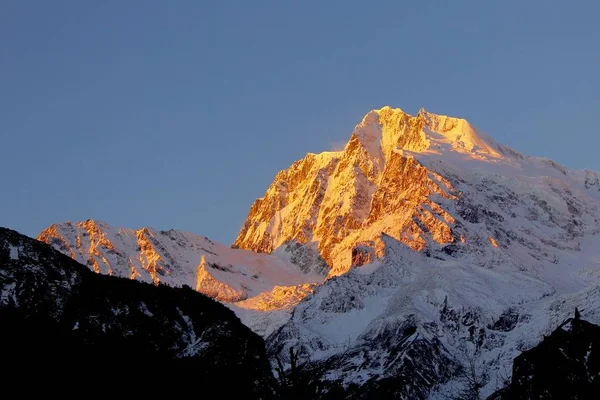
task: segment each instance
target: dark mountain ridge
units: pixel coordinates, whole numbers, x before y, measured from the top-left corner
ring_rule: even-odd
[[[97,274],[47,245],[8,229],[0,228],[0,342],[2,356],[4,389],[14,389],[21,393],[66,394],[78,388],[122,395],[124,390],[137,394],[159,394],[192,393],[209,398],[214,393],[224,396],[244,394],[245,398],[270,398],[272,378],[262,339],[241,323],[234,313],[222,305],[188,288],[157,287],[131,280]],[[24,379],[35,384],[23,386]]]
[[[597,399],[600,392],[600,326],[591,323],[580,318],[578,310],[575,317],[568,319],[548,336],[538,345],[515,358],[511,383],[504,389],[491,396],[489,400],[532,399]]]

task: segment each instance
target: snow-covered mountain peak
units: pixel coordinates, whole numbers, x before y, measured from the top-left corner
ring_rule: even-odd
[[[440,248],[468,248],[486,255],[480,261],[486,265],[505,251],[529,255],[512,263],[531,263],[527,258],[552,260],[554,249],[566,246],[577,248],[576,236],[595,231],[595,222],[599,217],[600,186],[598,174],[590,171],[571,171],[552,161],[526,156],[496,142],[463,119],[433,113],[424,109],[412,116],[397,108],[384,107],[369,112],[354,129],[343,151],[309,155],[278,174],[264,196],[254,203],[233,246],[270,253],[289,240],[313,244],[332,269],[330,275],[342,274],[351,267],[368,263],[382,255],[384,247],[380,237],[384,233],[415,250],[430,253]],[[529,241],[533,235],[542,247],[528,243],[525,251],[508,248]],[[514,221],[515,225],[508,229],[507,221]],[[551,250],[537,251],[550,244]],[[538,220],[547,218],[541,225]]]
[[[467,120],[433,113],[421,108],[415,116],[411,116],[400,109],[387,106],[382,108],[370,111],[355,128],[353,134],[370,156],[380,160],[377,162],[387,161],[394,151],[406,151],[418,153],[428,153],[441,154],[447,152],[456,152],[473,158],[491,160],[504,158],[506,154],[502,153],[501,146],[471,125]],[[352,147],[352,139],[348,145]]]

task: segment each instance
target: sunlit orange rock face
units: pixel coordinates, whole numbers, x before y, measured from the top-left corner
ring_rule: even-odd
[[[302,243],[314,242],[331,269],[330,276],[345,272],[354,264],[367,262],[364,245],[369,242],[378,257],[382,252],[379,238],[383,232],[399,240],[415,250],[422,251],[431,243],[443,244],[461,240],[453,231],[454,219],[447,210],[447,204],[456,200],[459,195],[448,180],[425,167],[415,158],[414,154],[435,153],[440,143],[451,147],[454,151],[468,153],[470,157],[499,157],[498,153],[479,138],[465,120],[436,115],[422,110],[414,117],[400,110],[387,107],[371,111],[355,129],[343,151],[309,154],[286,170],[279,172],[263,197],[255,201],[233,246],[260,252],[270,252],[292,238]],[[363,250],[357,252],[353,250],[359,244]]]
[[[64,237],[55,224],[42,231],[36,239],[49,244],[59,246],[59,250],[68,255],[72,258],[87,265],[97,273],[113,275],[113,266],[116,261],[107,259],[107,254],[111,255],[120,256],[120,252],[106,236],[104,226],[93,220],[87,220],[76,224],[66,223],[75,233],[76,241],[74,247],[69,238]],[[160,281],[159,274],[167,275],[171,272],[165,266],[165,262],[157,250],[154,235],[148,228],[143,228],[134,232],[137,240],[137,252],[140,266],[148,273],[155,284]],[[131,257],[127,261],[131,279],[135,279],[139,276],[141,271],[133,265]]]

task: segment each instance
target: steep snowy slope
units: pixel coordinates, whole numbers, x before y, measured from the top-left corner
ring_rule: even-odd
[[[550,280],[508,266],[480,267],[475,257],[467,256],[457,259],[442,252],[429,257],[418,253],[392,238],[383,235],[385,254],[382,259],[329,280],[296,307],[290,321],[266,340],[271,355],[286,358],[289,347],[300,350],[303,357],[322,364],[326,371],[325,378],[334,381],[341,380],[344,386],[355,385],[362,386],[362,392],[373,391],[391,381],[398,391],[397,395],[406,398],[426,398],[432,390],[440,390],[446,397],[458,385],[459,367],[474,358],[479,371],[488,372],[484,393],[489,394],[500,386],[504,375],[510,377],[512,361],[521,351],[536,345],[545,334],[571,314],[576,307],[581,307],[586,318],[600,323],[600,260],[590,263],[597,253],[587,244],[582,249],[590,258],[583,258],[580,266],[555,265],[555,269],[546,271]],[[573,291],[558,291],[550,282],[560,280]],[[560,268],[573,268],[571,274],[564,273]],[[450,380],[451,388],[439,387]]]
[[[434,114],[423,110],[414,117],[388,107],[370,112],[355,129],[344,151],[308,156],[279,174],[262,199],[256,200],[234,245],[268,253],[290,239],[316,245],[330,268],[329,280],[297,306],[290,321],[267,339],[271,354],[286,359],[289,346],[302,350],[303,356],[321,364],[326,371],[325,379],[341,381],[346,387],[355,385],[357,398],[370,391],[394,389],[393,396],[407,398],[450,395],[464,365],[473,359],[480,371],[488,371],[484,392],[490,394],[505,373],[509,375],[512,359],[521,351],[537,344],[545,332],[559,324],[578,306],[589,321],[600,323],[600,182],[597,172],[569,170],[550,160],[525,156],[495,142],[463,120]]]
[[[88,220],[84,222],[55,224],[39,234],[38,239],[48,244],[98,273],[175,286],[187,285],[206,295],[226,303],[237,305],[234,309],[250,326],[253,321],[265,318],[277,324],[281,318],[286,318],[293,306],[307,294],[312,292],[314,285],[323,282],[326,272],[326,265],[316,252],[306,246],[291,242],[282,247],[276,255],[259,254],[245,250],[233,249],[202,236],[174,230],[160,231],[149,228],[137,230],[113,227],[103,222]],[[278,315],[263,315],[265,311],[280,310]],[[256,328],[262,333],[272,327]]]

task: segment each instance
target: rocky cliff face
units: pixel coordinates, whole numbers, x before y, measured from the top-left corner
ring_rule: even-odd
[[[307,155],[305,159],[295,163],[287,170],[279,172],[263,198],[254,203],[234,245],[238,247],[263,252],[270,252],[288,240],[317,243],[320,252],[336,274],[344,272],[350,267],[352,248],[361,241],[376,241],[381,231],[401,239],[416,250],[421,250],[426,246],[425,227],[438,243],[449,243],[455,241],[450,225],[455,221],[431,198],[434,194],[446,199],[454,198],[453,189],[448,181],[428,171],[413,159],[404,155],[402,150],[425,150],[430,144],[423,130],[433,116],[424,112],[413,118],[399,110],[385,109],[370,112],[356,128],[343,151]],[[451,130],[456,122],[451,120],[447,128]]]
[[[234,246],[269,253],[290,239],[302,243],[313,243],[331,268],[330,276],[346,272],[353,265],[364,263],[365,245],[377,257],[382,254],[381,234],[385,233],[417,251],[424,252],[446,246],[448,252],[455,252],[470,246],[482,253],[493,253],[495,247],[505,247],[511,240],[526,241],[525,247],[537,247],[540,240],[548,243],[564,241],[560,235],[540,238],[538,226],[522,227],[522,231],[533,231],[534,240],[517,238],[522,232],[501,231],[504,219],[523,218],[561,229],[569,238],[593,229],[598,212],[592,212],[585,202],[596,182],[592,173],[573,173],[550,161],[526,157],[493,141],[462,119],[438,115],[422,110],[414,118],[400,110],[386,107],[369,113],[356,127],[343,151],[309,154],[286,170],[279,172],[263,197],[253,204]],[[486,233],[471,228],[471,224],[485,224]],[[574,192],[581,192],[583,196],[575,197]]]
[[[127,279],[99,275],[41,242],[0,227],[0,340],[3,367],[3,389],[21,393],[62,394],[94,388],[94,394],[180,394],[189,392],[188,382],[202,391],[227,395],[242,394],[251,398],[264,398],[270,394],[271,374],[262,339],[247,328],[224,306],[188,288],[170,288],[163,285],[156,287]],[[33,384],[23,385],[24,379]]]

